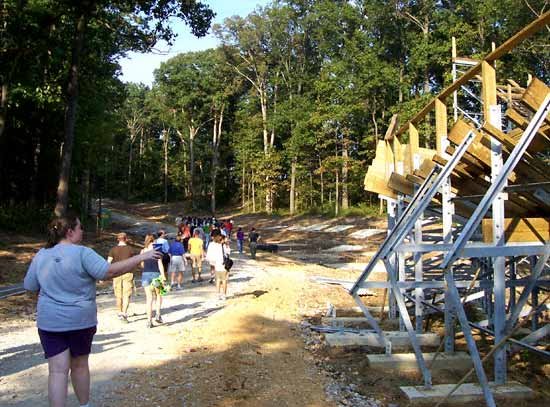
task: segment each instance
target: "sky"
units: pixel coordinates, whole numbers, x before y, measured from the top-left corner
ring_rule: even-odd
[[[172,28],[178,35],[171,48],[165,43],[159,42],[155,47],[156,51],[152,53],[129,53],[127,57],[120,60],[119,63],[122,69],[121,81],[130,82],[143,83],[151,87],[153,80],[153,73],[155,69],[159,68],[161,63],[180,53],[192,51],[200,51],[218,46],[218,40],[212,35],[211,31],[205,37],[197,38],[190,33],[190,29],[183,22],[173,19]],[[244,17],[257,8],[257,6],[264,6],[268,4],[269,0],[200,0],[207,5],[217,14],[212,24],[217,23],[221,24],[225,18],[237,15]]]

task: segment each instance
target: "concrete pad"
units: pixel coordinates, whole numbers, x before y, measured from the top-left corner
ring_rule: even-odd
[[[358,263],[360,262],[353,263],[349,263],[343,262],[341,263],[335,263],[323,264],[324,266],[336,269],[349,270],[354,271],[358,271],[363,272],[366,268],[369,263]],[[386,268],[382,262],[378,262],[375,266],[371,272],[371,274],[380,273],[386,273]]]
[[[348,347],[365,346],[382,348],[383,345],[375,332],[371,331],[366,331],[358,333],[341,332],[335,333],[329,333],[325,334],[325,338],[330,347]],[[395,331],[384,331],[385,338],[390,341],[392,345],[392,349],[407,349],[411,348],[410,341],[407,332]],[[438,347],[440,340],[438,334],[428,333],[424,334],[418,334],[417,338],[421,346]]]
[[[422,386],[402,386],[400,388],[405,394],[411,404],[428,404],[432,405],[444,399],[447,394],[454,388],[455,384],[444,384],[442,385],[435,385],[430,389],[426,389]],[[510,381],[505,385],[498,386],[491,382],[490,386],[494,396],[499,399],[512,399],[525,400],[533,397],[534,393],[531,389],[517,382]],[[474,402],[478,405],[484,404],[484,399],[481,386],[476,383],[465,383],[458,388],[448,399],[448,403],[470,403]]]
[[[355,252],[364,250],[363,246],[359,245],[340,245],[324,250],[327,252]]]
[[[416,358],[414,353],[395,353],[391,355],[379,354],[371,354],[367,355],[367,359],[371,368],[386,371],[413,372],[420,372],[417,363]],[[423,353],[423,356],[428,366],[431,366],[431,371],[444,370],[449,370],[465,372],[469,370],[472,366],[472,361],[470,356],[464,352],[457,352],[452,354],[440,353],[432,365],[432,361],[437,353]]]
[[[387,233],[387,230],[377,229],[364,229],[353,232],[348,236],[355,239],[363,239],[379,234],[383,233]]]
[[[355,227],[352,225],[335,225],[325,230],[325,232],[335,233],[342,232],[349,229]]]
[[[365,317],[338,317],[334,318],[328,317],[322,317],[322,325],[328,325],[336,327],[355,327],[353,328],[369,327],[370,325]]]

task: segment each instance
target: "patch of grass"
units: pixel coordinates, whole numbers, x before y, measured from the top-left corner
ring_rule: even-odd
[[[338,216],[340,217],[355,216],[374,218],[382,218],[386,215],[379,215],[379,209],[378,205],[370,205],[362,203],[357,206],[353,206],[345,210],[341,210]]]
[[[334,203],[326,203],[321,206],[315,206],[299,213],[299,215],[311,216],[320,215],[325,217],[334,218],[349,217],[354,216],[368,218],[382,218],[386,215],[379,215],[379,207],[376,205],[371,205],[364,203],[345,209],[340,209],[339,214],[335,215]]]

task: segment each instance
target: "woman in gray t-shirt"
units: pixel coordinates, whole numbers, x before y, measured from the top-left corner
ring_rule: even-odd
[[[37,308],[37,325],[41,343],[48,361],[49,375],[48,385],[50,406],[65,406],[67,394],[68,376],[70,370],[73,387],[80,404],[84,406],[88,404],[90,392],[90,377],[88,359],[97,323],[96,290],[96,280],[107,280],[133,270],[141,261],[160,258],[161,252],[150,251],[120,262],[110,264],[90,248],[78,245],[82,239],[83,231],[79,219],[74,214],[53,219],[48,228],[48,240],[46,248],[40,250],[33,259],[24,281],[25,290],[39,292]]]

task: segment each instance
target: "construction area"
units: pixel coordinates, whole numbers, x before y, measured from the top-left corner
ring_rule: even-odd
[[[481,60],[458,56],[453,43],[453,82],[405,124],[394,115],[364,179],[365,190],[377,194],[387,210],[387,222],[379,219],[266,218],[256,214],[228,214],[239,227],[255,227],[276,252],[260,251],[257,261],[235,252],[236,274],[231,274],[228,301],[219,302],[208,285],[184,283],[184,289],[167,297],[166,326],[150,332],[138,323],[121,326],[115,315],[109,283],[100,283],[98,342],[94,351],[95,405],[274,406],[346,406],[469,405],[542,407],[550,405],[550,170],[550,87],[533,74],[525,78],[505,78],[498,73],[501,62],[517,45],[550,24],[548,11]],[[0,304],[0,406],[46,406],[46,369],[35,333],[35,309],[30,297],[9,292]],[[116,233],[125,230],[136,242],[143,236],[144,221],[171,224],[179,212],[176,205],[123,204],[114,201],[105,203],[120,218],[98,237],[85,243],[106,254]],[[42,241],[0,233],[0,277],[16,271],[13,281],[0,280],[0,285],[20,280]],[[145,298],[138,292],[135,304],[140,313]],[[136,312],[136,322],[144,315]]]
[[[397,117],[393,117],[383,141],[379,141],[375,158],[365,177],[365,189],[378,194],[388,208],[388,235],[355,282],[324,279],[320,281],[346,286],[363,315],[359,317],[345,317],[337,308],[331,310],[326,321],[333,330],[325,334],[327,342],[333,347],[362,346],[381,349],[378,353],[367,354],[369,365],[397,373],[406,370],[418,371],[423,379],[418,385],[400,387],[411,404],[478,403],[496,407],[498,399],[528,399],[534,395],[528,383],[519,383],[508,379],[509,359],[518,352],[531,352],[548,360],[550,352],[534,345],[550,334],[548,309],[550,238],[550,178],[548,161],[550,148],[550,88],[533,75],[525,79],[526,83],[499,76],[500,61],[521,42],[544,27],[550,20],[550,14],[546,13],[479,61],[457,56],[453,43],[453,82],[408,122],[399,126]],[[384,290],[380,309],[367,306],[359,294],[365,290]],[[440,383],[438,370],[451,366],[464,372],[455,383]],[[480,344],[473,336],[478,333],[492,338],[490,347],[480,353]],[[433,319],[443,315],[442,337],[431,330]],[[398,328],[386,329],[380,315],[387,311],[389,321],[398,320]],[[464,340],[467,352],[457,351],[457,335]],[[368,324],[369,330],[349,329],[355,322]],[[421,143],[436,149],[419,147]]]

